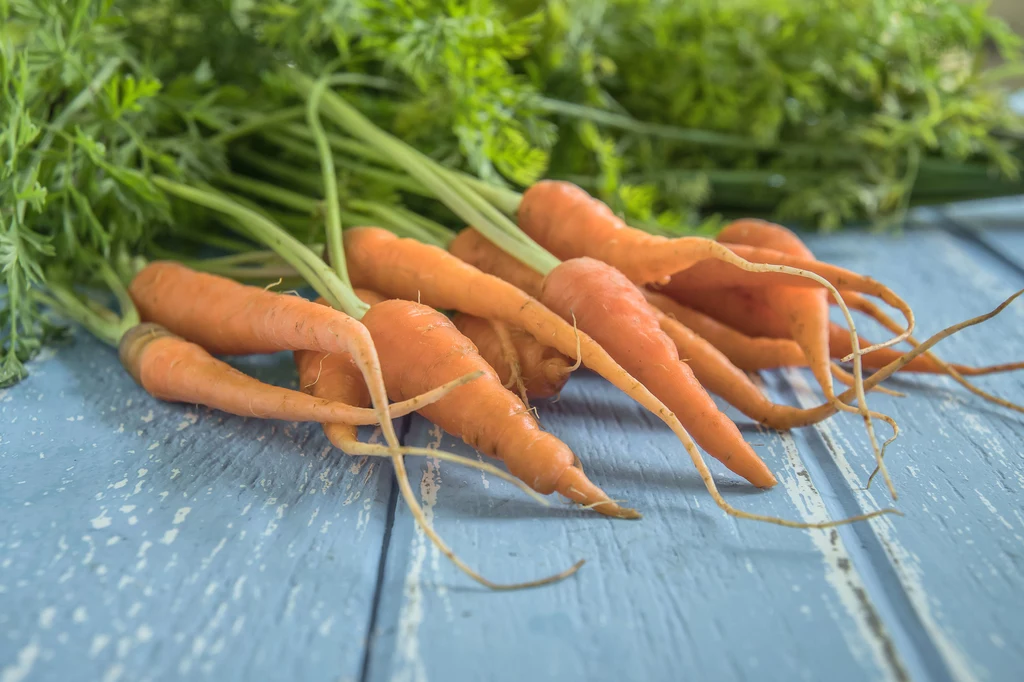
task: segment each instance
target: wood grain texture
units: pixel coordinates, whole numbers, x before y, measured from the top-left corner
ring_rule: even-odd
[[[193,407],[162,403],[147,397],[118,365],[115,353],[80,332],[75,343],[33,363],[31,379],[0,394],[0,623],[0,679],[4,682],[64,680],[131,681],[184,679],[267,680],[356,680],[359,676],[388,510],[391,471],[374,462],[349,459],[330,449],[318,426],[245,420]],[[293,374],[288,353],[238,363],[265,380],[285,383]]]
[[[1015,680],[1024,666],[1024,577],[1019,557],[1024,533],[1022,419],[973,398],[943,378],[912,378],[891,382],[912,394],[901,400],[872,395],[871,406],[895,416],[905,431],[889,453],[905,516],[830,531],[795,531],[727,518],[709,501],[681,448],[665,429],[592,375],[574,376],[558,404],[540,406],[544,425],[574,447],[595,482],[645,513],[642,522],[613,521],[578,512],[545,510],[523,501],[503,483],[443,465],[424,464],[418,475],[421,489],[431,503],[435,526],[467,560],[493,578],[521,579],[560,569],[580,556],[590,561],[575,579],[528,593],[491,595],[471,585],[429,548],[401,505],[395,516],[369,670],[369,680],[646,679]],[[810,240],[819,256],[890,281],[916,307],[922,336],[991,308],[1021,283],[1013,269],[948,233],[930,230],[890,238],[853,233]],[[712,462],[729,500],[745,509],[811,521],[889,505],[884,489],[860,490],[873,464],[861,423],[843,415],[819,427],[778,435],[749,426],[744,432],[780,478],[778,489],[756,493]],[[1024,358],[1024,307],[1019,304],[985,326],[945,342],[944,357],[968,363]],[[765,389],[778,399],[811,405],[818,401],[803,371],[766,373]],[[985,386],[1010,399],[1024,402],[1024,385],[1019,375],[980,379]],[[438,435],[416,418],[407,439],[410,444],[436,442]]]

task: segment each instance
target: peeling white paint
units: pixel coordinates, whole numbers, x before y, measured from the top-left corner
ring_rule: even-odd
[[[124,670],[124,666],[121,664],[114,664],[106,671],[102,679],[102,682],[117,682],[123,674]]]
[[[427,682],[426,667],[420,653],[419,631],[424,615],[422,572],[426,560],[428,539],[417,523],[415,527],[409,564],[404,583],[405,599],[398,619],[397,644],[398,669],[393,677],[394,682]],[[433,520],[433,507],[436,502],[440,481],[434,477],[438,460],[431,458],[421,477],[420,486],[420,497],[426,523],[431,524]],[[429,449],[439,449],[443,432],[434,424],[431,434],[435,440],[425,446]]]
[[[89,654],[91,658],[96,658],[110,642],[110,636],[103,634],[98,634],[93,637],[90,647]]]
[[[39,624],[42,629],[50,629],[54,622],[57,611],[55,607],[50,606],[43,609],[39,615]]]
[[[176,528],[165,531],[159,542],[165,545],[169,545],[173,543],[177,537],[179,533],[179,529]]]
[[[171,524],[177,525],[183,523],[188,515],[192,511],[191,507],[182,507],[176,511]]]
[[[0,670],[0,682],[23,682],[31,672],[41,653],[41,648],[36,640],[32,639],[26,646],[19,651],[14,662]]]
[[[235,601],[240,600],[244,593],[244,585],[248,577],[244,575],[238,578],[235,583],[232,590],[232,597]]]
[[[842,540],[834,529],[807,529],[806,531],[815,547],[821,555],[825,569],[824,577],[845,611],[856,627],[856,634],[842,630],[843,636],[852,654],[859,660],[863,661],[867,652],[882,679],[896,681],[900,679],[900,674],[886,659],[884,641],[881,635],[872,630],[870,622],[871,614],[867,612],[857,594],[868,594],[858,572],[852,569],[852,560]],[[802,521],[812,523],[830,521],[830,516],[820,495],[809,479],[795,442],[789,433],[780,433],[781,441],[788,466],[778,479],[799,514]],[[794,585],[794,592],[799,592],[799,585]],[[846,565],[846,570],[841,569],[840,565]],[[768,450],[775,449],[769,444]]]
[[[959,682],[980,682],[973,663],[939,624],[933,612],[932,600],[936,597],[925,589],[919,558],[910,552],[898,541],[896,531],[891,521],[885,515],[868,520],[890,558],[890,562],[923,625],[955,679]],[[846,441],[830,422],[824,421],[812,427],[832,444],[830,451],[837,467],[850,489],[856,491],[865,508],[880,508],[870,490],[865,490],[859,476],[846,457],[846,451],[838,444]],[[784,370],[785,377],[794,390],[798,403],[803,407],[811,407],[818,404],[815,393],[803,375],[797,370]]]
[[[97,530],[109,527],[112,522],[112,518],[107,515],[107,508],[103,507],[99,515],[90,521],[92,527]]]

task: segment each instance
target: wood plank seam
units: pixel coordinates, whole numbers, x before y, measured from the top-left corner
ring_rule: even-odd
[[[942,221],[941,228],[955,237],[961,240],[972,244],[1020,275],[1024,277],[1024,266],[1001,250],[996,248],[981,236],[982,228],[973,227],[950,215],[946,209],[936,209],[937,218]]]
[[[876,533],[876,523],[891,523],[887,518],[870,522],[845,525],[833,529],[843,543],[866,591],[864,607],[876,614],[880,622],[878,635],[894,646],[897,658],[890,662],[900,679],[954,682],[955,678],[941,654],[941,648],[929,634],[892,563],[885,541]],[[819,424],[805,429],[807,443],[814,452],[802,452],[800,458],[834,519],[870,511],[860,504],[852,488],[846,484],[835,454],[837,445]],[[795,404],[801,399],[791,381],[785,381],[788,403]]]
[[[381,550],[374,587],[374,591],[366,629],[366,639],[363,645],[363,655],[359,671],[358,682],[368,682],[377,625],[386,576],[387,564],[400,493],[395,476],[394,467],[389,460],[387,463],[382,462],[382,467],[386,466],[390,470],[389,481],[390,485],[387,514],[381,544]],[[410,415],[401,419],[397,433],[401,445],[406,445],[414,415]]]

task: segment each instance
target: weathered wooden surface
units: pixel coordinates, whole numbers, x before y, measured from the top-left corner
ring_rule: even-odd
[[[374,462],[347,459],[330,450],[319,428],[248,420],[149,399],[117,364],[116,355],[81,332],[75,344],[33,364],[31,379],[0,395],[0,679],[4,682],[43,680],[152,680],[217,678],[231,680],[358,680],[360,674],[391,490],[390,472]],[[286,382],[292,373],[288,354],[243,364],[265,380]]]
[[[113,354],[79,334],[79,343],[35,364],[33,378],[0,398],[0,682],[66,679],[229,679],[382,680],[793,680],[1018,680],[1024,668],[1024,447],[1024,417],[982,402],[946,379],[913,376],[892,382],[907,398],[871,395],[871,406],[896,418],[904,432],[888,454],[904,515],[829,531],[801,531],[730,519],[711,502],[680,445],[663,426],[590,374],[574,376],[560,403],[540,406],[543,424],[575,448],[593,480],[646,513],[640,522],[614,521],[559,505],[541,508],[505,482],[445,463],[411,461],[410,471],[436,528],[462,557],[492,579],[514,582],[557,571],[584,557],[589,562],[573,580],[528,592],[490,593],[467,580],[428,544],[395,494],[389,465],[344,461],[312,427],[260,424],[148,400],[116,366]],[[810,241],[818,256],[884,279],[916,308],[921,338],[953,322],[987,311],[1024,282],[1024,201],[998,207],[958,207],[949,214],[926,210],[902,237],[837,234]],[[845,414],[817,427],[781,435],[745,425],[744,432],[780,478],[780,487],[754,492],[711,461],[727,500],[744,509],[808,521],[890,505],[885,488],[860,489],[873,463],[860,420]],[[949,360],[984,363],[1024,358],[1024,303],[942,344],[940,353]],[[764,374],[765,390],[778,399],[810,405],[819,400],[803,371]],[[404,442],[473,454],[417,417],[411,420]],[[1024,377],[980,378],[977,383],[1008,399],[1024,402]],[[260,377],[287,381],[286,355],[260,362]]]

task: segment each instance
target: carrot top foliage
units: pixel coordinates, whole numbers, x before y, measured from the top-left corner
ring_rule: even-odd
[[[97,257],[125,273],[133,254],[149,254],[168,232],[180,251],[211,240],[207,213],[167,193],[161,178],[202,189],[209,183],[237,192],[240,180],[281,179],[268,171],[282,140],[223,137],[239,122],[269,116],[301,128],[303,99],[280,70],[285,63],[314,76],[336,74],[329,84],[377,124],[435,159],[497,185],[524,187],[543,177],[572,178],[647,230],[672,233],[692,230],[701,211],[771,214],[827,228],[858,220],[885,221],[898,217],[910,203],[1019,192],[1021,119],[1010,111],[997,73],[983,71],[986,45],[996,45],[1010,73],[1021,69],[1021,41],[980,5],[948,0],[712,1],[626,0],[0,0],[0,386],[24,377],[24,364],[54,331],[37,296],[53,283],[93,285]],[[349,160],[339,171],[348,217],[412,222],[429,231],[440,226],[403,210],[417,207],[407,185]],[[291,174],[292,184],[306,179],[316,197],[317,175]],[[450,215],[435,213],[429,217],[458,227]]]

